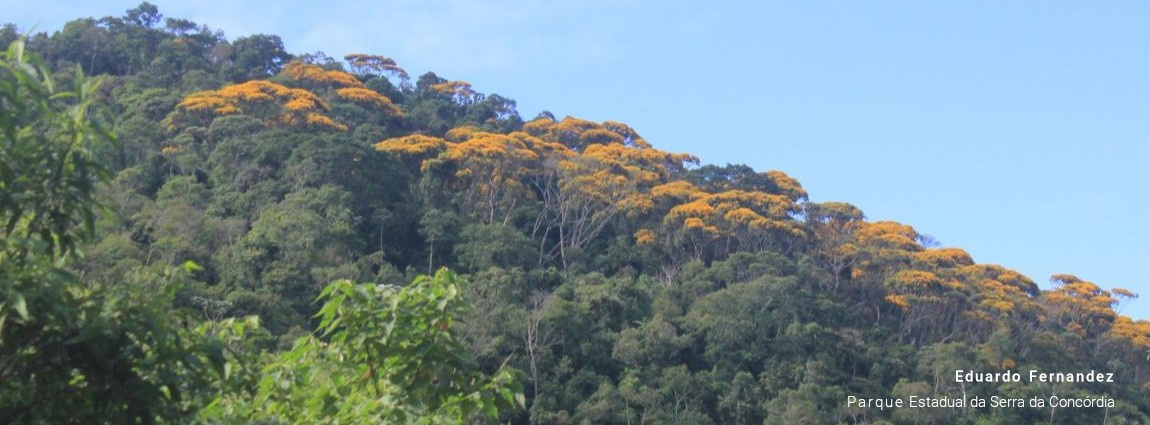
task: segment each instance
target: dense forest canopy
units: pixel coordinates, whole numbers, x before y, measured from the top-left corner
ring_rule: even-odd
[[[544,424],[896,424],[1147,423],[1150,419],[1150,324],[1118,314],[1137,293],[1056,274],[1048,291],[1009,267],[978,263],[961,248],[939,246],[907,224],[867,220],[863,211],[846,202],[812,202],[799,182],[780,171],[758,171],[747,166],[702,164],[690,154],[662,151],[626,124],[540,114],[523,120],[513,100],[428,72],[413,79],[394,59],[375,54],[292,54],[274,34],[229,38],[203,24],[162,16],[155,6],[146,2],[118,17],[76,19],[55,32],[24,35],[11,23],[0,29],[0,44],[9,47],[0,70],[3,142],[0,175],[0,248],[0,415],[17,423],[448,423],[497,422]],[[1117,402],[1109,408],[954,408],[882,409],[847,405],[847,397],[910,397],[1109,398]],[[1116,383],[955,383],[954,370],[1114,373]]]

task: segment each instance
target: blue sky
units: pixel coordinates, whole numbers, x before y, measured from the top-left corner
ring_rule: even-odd
[[[355,51],[391,56],[415,76],[431,69],[445,78],[469,80],[478,90],[517,99],[521,115],[528,119],[543,110],[600,121],[610,119],[629,123],[660,149],[694,153],[707,163],[745,163],[760,170],[779,169],[801,180],[815,201],[840,200],[860,206],[872,220],[895,220],[910,224],[944,244],[964,248],[979,262],[1000,264],[1023,272],[1046,287],[1051,273],[1071,273],[1107,288],[1125,287],[1150,297],[1150,223],[1150,119],[1150,3],[1138,1],[965,1],[961,2],[867,1],[692,2],[675,0],[481,1],[364,1],[286,2],[153,0],[166,16],[187,18],[225,31],[231,37],[259,33],[280,34],[290,52],[323,51],[336,58]],[[74,17],[120,15],[138,2],[2,1],[5,21],[52,32]],[[1139,299],[1122,312],[1150,319],[1150,301]]]

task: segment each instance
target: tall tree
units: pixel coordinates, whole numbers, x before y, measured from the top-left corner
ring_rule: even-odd
[[[178,316],[168,314],[177,284],[173,270],[154,271],[110,288],[92,288],[82,284],[63,266],[77,257],[79,244],[92,238],[98,207],[95,188],[108,177],[102,158],[113,138],[89,116],[99,84],[78,74],[73,79],[74,91],[58,90],[49,71],[37,58],[25,53],[23,41],[15,41],[0,58],[0,144],[0,263],[0,416],[15,423],[155,423],[159,417],[176,421],[196,413],[200,397],[211,388],[212,367],[223,364],[209,360],[223,355],[177,326]]]

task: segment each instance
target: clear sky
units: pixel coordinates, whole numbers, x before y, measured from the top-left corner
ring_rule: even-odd
[[[335,58],[354,52],[390,55],[415,76],[431,69],[444,78],[468,80],[480,91],[517,99],[520,113],[528,119],[543,110],[600,121],[610,119],[629,123],[660,149],[694,153],[706,163],[745,163],[759,170],[779,169],[799,179],[815,201],[848,201],[862,208],[870,219],[904,221],[948,246],[965,248],[978,261],[1016,268],[1047,288],[1050,274],[1069,272],[1106,288],[1124,287],[1145,295],[1122,312],[1150,319],[1150,226],[1150,127],[1150,1],[779,1],[715,2],[663,0],[490,1],[446,0],[278,2],[236,0],[154,1],[165,16],[185,18],[225,31],[230,38],[260,32],[280,35],[291,53],[323,51]],[[52,32],[74,17],[120,15],[137,1],[0,0],[1,20]]]

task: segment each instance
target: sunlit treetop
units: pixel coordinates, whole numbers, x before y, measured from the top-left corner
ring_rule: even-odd
[[[580,144],[584,146],[599,145],[623,145],[625,141],[624,137],[605,128],[591,128],[579,135]]]
[[[683,220],[682,227],[686,232],[697,232],[712,238],[717,238],[724,232],[717,226],[708,224],[702,218],[696,217],[688,217]]]
[[[284,121],[288,125],[300,128],[319,129],[325,129],[335,131],[348,131],[347,126],[338,122],[326,115],[311,112],[301,115],[290,114],[285,116]]]
[[[555,119],[549,116],[545,116],[541,115],[525,123],[522,128],[525,131],[537,137],[542,137],[546,135],[551,127],[553,127],[556,123]]]
[[[312,93],[306,90],[287,87],[273,82],[262,80],[253,80],[242,83],[226,86],[218,90],[210,90],[193,93],[183,100],[169,119],[169,124],[173,126],[195,117],[206,119],[219,115],[245,114],[263,118],[270,124],[280,124],[300,128],[335,131],[346,131],[348,127],[333,120],[325,114],[329,109],[328,104]]]
[[[390,76],[394,76],[406,81],[409,77],[408,73],[396,63],[393,59],[383,56],[358,53],[353,53],[345,56],[344,58],[350,66],[353,72],[363,75],[372,74]]]
[[[697,159],[689,154],[672,153],[653,149],[642,149],[632,148],[621,144],[601,145],[597,144],[588,146],[582,153],[585,157],[595,159],[604,164],[620,167],[645,184],[653,185],[668,180],[670,176],[685,169],[687,164],[697,163]]]
[[[967,288],[956,280],[945,278],[929,271],[915,270],[902,270],[889,277],[885,283],[888,289],[895,298],[888,296],[887,301],[901,308],[915,308],[925,305],[938,305],[946,303],[947,295]]]
[[[1081,279],[1076,276],[1067,274],[1056,274],[1051,277],[1051,281],[1056,287],[1055,291],[1063,293],[1072,296],[1082,298],[1098,296],[1104,295],[1108,297],[1111,293],[1103,290],[1095,284]]]
[[[343,99],[357,103],[371,106],[379,110],[386,111],[387,115],[398,116],[402,114],[399,108],[393,104],[389,98],[373,90],[362,87],[350,87],[337,89],[337,96]]]
[[[308,88],[293,87],[268,80],[253,80],[221,88],[193,93],[183,100],[169,120],[170,127],[174,127],[187,120],[210,120],[213,116],[243,114],[264,118],[269,125],[277,124],[312,130],[347,131],[348,127],[327,115],[330,107],[328,102],[342,100],[366,106],[372,109],[382,111],[389,116],[401,116],[401,111],[385,96],[368,88],[353,75],[337,70],[326,70],[320,66],[299,61],[294,61],[285,66],[281,75],[285,84],[300,85]],[[327,93],[323,99],[315,93]]]
[[[835,202],[816,203],[807,203],[805,206],[805,215],[807,220],[811,222],[825,223],[836,222],[857,222],[866,218],[862,210],[851,204],[842,202]]]
[[[657,186],[651,189],[651,195],[657,198],[668,198],[683,201],[694,198],[707,196],[707,193],[700,191],[700,189],[691,183],[685,180],[677,180]]]
[[[566,152],[560,145],[559,151],[548,150],[548,143],[522,132],[513,132],[509,134],[486,132],[472,126],[463,126],[447,132],[446,139],[420,135],[412,135],[388,139],[374,145],[377,150],[403,156],[409,161],[419,161],[421,171],[435,173],[446,169],[451,174],[440,174],[451,176],[444,182],[449,187],[462,193],[461,209],[467,214],[478,215],[487,225],[504,219],[517,202],[514,198],[532,196],[523,182],[544,169],[540,165],[541,158],[549,156],[557,160],[563,159],[557,152]]]
[[[1110,291],[1116,296],[1124,297],[1130,299],[1136,299],[1140,296],[1134,292],[1124,288],[1114,288]]]
[[[895,294],[891,294],[884,297],[887,302],[902,310],[908,310],[911,306],[905,296]]]
[[[505,157],[515,161],[504,164],[510,166],[515,165],[514,169],[496,170],[509,177],[524,177],[535,169],[527,166],[544,158],[552,158],[558,162],[575,155],[563,146],[539,139],[524,132],[512,132],[507,134],[486,132],[474,126],[461,126],[450,130],[441,138],[417,134],[393,138],[379,142],[374,145],[376,150],[412,157],[422,161],[421,168],[426,169],[431,159],[462,164],[469,161],[484,158]]]
[[[1012,302],[1011,297],[1018,297],[1021,293],[1015,288],[993,279],[987,279],[977,282],[976,286],[980,292],[981,298],[979,302],[980,306],[988,310],[998,313],[1013,313],[1016,309],[1016,302]]]
[[[797,212],[797,205],[785,197],[762,192],[753,192],[733,190],[712,195],[704,199],[721,210],[732,210],[740,208],[749,208],[767,217],[777,220],[789,219],[791,214]]]
[[[326,88],[334,88],[338,98],[374,108],[382,111],[391,116],[402,116],[400,109],[387,97],[367,87],[357,78],[353,75],[339,70],[327,70],[317,65],[299,61],[292,61],[284,67],[282,75],[307,87],[315,89]]]
[[[704,198],[690,202],[675,206],[669,212],[667,216],[668,220],[673,219],[682,221],[692,218],[702,220],[712,220],[719,215],[719,211]]]
[[[729,164],[725,166],[706,165],[692,170],[685,178],[709,192],[715,193],[730,190],[762,191],[768,193],[784,195],[795,201],[803,201],[807,199],[807,193],[798,181],[780,171],[757,172],[749,166]]]
[[[1100,323],[1108,323],[1118,316],[1112,309],[1118,302],[1109,291],[1104,290],[1095,284],[1081,279],[1076,276],[1065,274],[1058,274],[1051,277],[1051,282],[1056,286],[1053,290],[1042,292],[1042,299],[1050,308],[1052,312],[1061,313],[1074,325],[1081,327],[1083,333],[1096,329]]]
[[[653,245],[656,241],[657,235],[654,230],[648,229],[641,229],[634,233],[635,244],[640,245]]]
[[[1113,339],[1125,342],[1144,352],[1150,349],[1150,321],[1142,320],[1135,321],[1128,317],[1124,316],[1120,316],[1115,319],[1107,335]]]
[[[904,270],[897,273],[893,278],[893,283],[906,288],[929,289],[935,287],[941,283],[941,279],[933,273],[925,271],[913,270]]]
[[[560,159],[572,157],[575,154],[562,145],[537,138],[523,131],[517,131],[501,135],[516,140],[526,148],[534,152],[541,157]],[[466,125],[451,129],[443,136],[448,142],[459,143],[465,142],[476,137],[490,137],[495,134],[481,130],[480,128],[473,125]]]
[[[445,133],[444,138],[445,140],[456,143],[466,141],[474,135],[483,131],[473,125],[466,125],[453,128]]]
[[[529,149],[523,141],[505,134],[501,134],[480,132],[460,143],[450,144],[444,156],[447,160],[460,161],[474,160],[483,157],[489,158],[508,157],[520,161],[528,161],[538,159],[538,155]],[[526,171],[524,170],[505,170],[509,171]]]
[[[538,154],[541,159],[548,159],[558,161],[565,159],[571,158],[577,155],[565,146],[556,142],[541,139],[523,131],[516,131],[508,134],[508,136],[517,139],[530,149]]]
[[[799,181],[793,178],[781,171],[772,170],[765,173],[774,188],[769,192],[777,192],[788,197],[794,201],[806,200],[808,196],[807,190],[803,189]]]
[[[857,231],[856,236],[859,241],[865,244],[872,244],[889,249],[895,249],[907,251],[918,251],[923,248],[917,243],[918,233],[911,226],[891,221],[877,221],[879,222],[867,223]]]
[[[472,88],[471,84],[464,81],[448,81],[437,83],[430,86],[430,90],[441,95],[447,96],[455,102],[461,105],[471,105],[483,100],[483,96]]]
[[[609,127],[589,121],[572,117],[566,117],[560,122],[548,117],[539,117],[525,124],[523,130],[534,136],[558,142],[578,152],[584,151],[588,146],[598,144],[612,144],[627,145],[629,140],[642,140],[633,129],[619,123],[607,122],[613,125]],[[645,141],[640,144],[630,143],[636,147],[650,147]]]
[[[958,248],[941,248],[937,249],[929,249],[918,252],[914,254],[914,258],[919,261],[933,267],[949,268],[974,265],[974,261],[966,251]]]
[[[218,90],[205,91],[193,93],[177,106],[191,112],[211,111],[220,114],[239,113],[243,111],[239,108],[242,103],[246,106],[263,102],[268,103],[288,97],[289,88],[275,83],[261,80],[254,80],[243,83],[227,86]]]
[[[362,83],[353,75],[342,71],[334,70],[327,70],[320,66],[296,60],[291,62],[284,66],[281,75],[304,84],[323,86],[348,87],[364,87]]]
[[[630,146],[638,148],[648,148],[653,147],[645,140],[632,128],[624,123],[612,121],[605,121],[601,124],[604,128],[622,137],[624,144]]]
[[[424,157],[437,155],[447,149],[448,142],[441,138],[419,134],[413,134],[405,136],[388,139],[379,142],[374,145],[374,148],[379,151],[404,155]]]
[[[1030,279],[1014,270],[1007,269],[1001,266],[990,264],[973,264],[961,268],[959,272],[970,280],[984,283],[991,281],[1005,286],[1012,289],[1008,292],[1031,298],[1037,297],[1040,292],[1038,285]]]
[[[791,215],[798,211],[798,206],[786,197],[769,193],[733,190],[715,194],[697,193],[689,196],[694,200],[672,207],[664,218],[664,222],[672,226],[681,225],[687,228],[697,227],[703,225],[712,227],[717,231],[739,239],[761,234],[753,232],[773,232],[778,231],[791,236],[801,238],[806,236],[802,230],[792,219]]]

